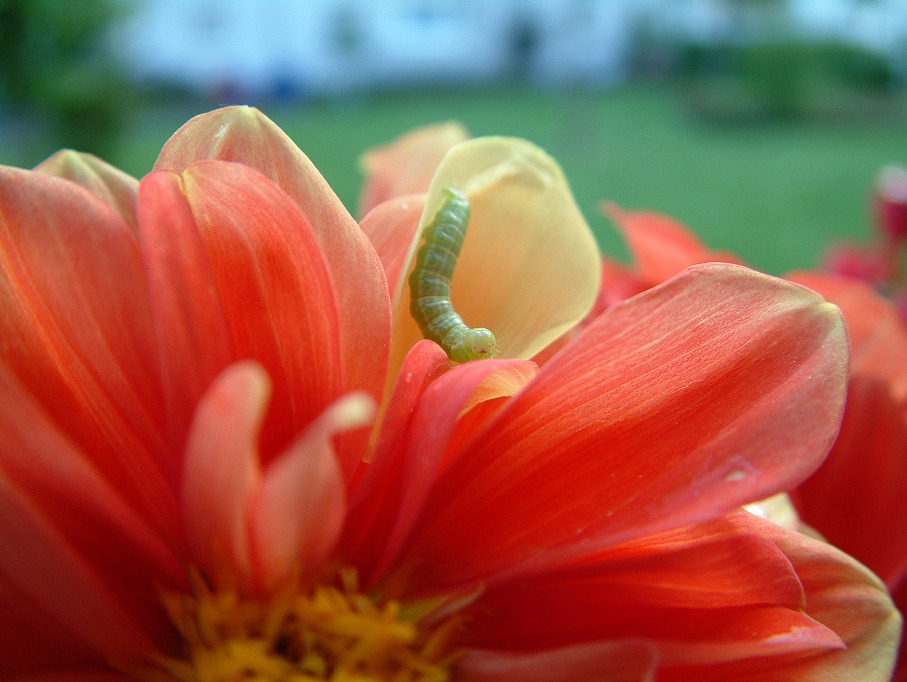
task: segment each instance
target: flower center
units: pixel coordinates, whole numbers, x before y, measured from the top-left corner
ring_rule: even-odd
[[[461,622],[457,616],[434,620],[422,609],[407,607],[394,600],[380,601],[357,590],[354,572],[341,573],[335,585],[317,585],[305,593],[293,588],[262,599],[242,597],[234,590],[214,591],[200,579],[194,581],[193,594],[164,594],[163,602],[185,645],[180,656],[161,656],[138,677],[142,680],[192,682],[286,681],[299,682],[324,680],[365,682],[387,680],[406,682],[441,682],[450,679],[449,669],[457,656],[450,648],[451,637]]]

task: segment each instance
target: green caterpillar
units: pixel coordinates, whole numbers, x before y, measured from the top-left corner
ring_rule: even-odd
[[[416,265],[409,279],[411,298],[411,313],[425,337],[438,343],[453,361],[460,362],[493,357],[496,351],[496,340],[494,334],[486,328],[469,328],[454,309],[450,299],[450,283],[463,241],[470,214],[469,200],[461,192],[447,187],[445,201],[424,232],[424,241],[417,253]]]

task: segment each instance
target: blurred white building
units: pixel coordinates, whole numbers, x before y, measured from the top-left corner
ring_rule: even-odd
[[[641,35],[720,40],[729,38],[756,17],[725,0],[391,0],[132,0],[136,10],[116,33],[116,41],[132,73],[140,80],[175,83],[207,92],[231,87],[244,94],[332,94],[385,86],[445,82],[486,82],[515,77],[551,84],[607,85],[624,79],[633,42]],[[787,27],[805,35],[835,38],[865,46],[902,61],[907,44],[907,0],[783,0],[780,4]]]
[[[657,4],[657,0],[396,0],[132,0],[136,10],[116,32],[116,43],[136,78],[177,83],[204,90],[230,86],[257,93],[285,89],[308,93],[330,93],[424,82],[480,82],[521,75],[542,82],[582,81],[600,85],[622,79],[634,24],[643,9]]]

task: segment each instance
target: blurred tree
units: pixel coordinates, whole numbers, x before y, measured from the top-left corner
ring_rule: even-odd
[[[50,134],[49,148],[65,145],[101,155],[105,155],[123,118],[128,101],[125,84],[110,53],[107,31],[110,24],[126,7],[116,0],[80,0],[76,2],[62,2],[58,0],[0,0],[0,102],[5,102],[13,111],[31,118],[39,125],[46,125]]]

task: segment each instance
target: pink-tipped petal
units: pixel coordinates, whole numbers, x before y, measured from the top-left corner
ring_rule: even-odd
[[[249,520],[250,534],[258,582],[264,586],[272,586],[289,577],[296,569],[304,576],[319,568],[335,545],[345,517],[345,486],[332,444],[332,438],[339,433],[369,425],[376,407],[368,394],[360,393],[346,396],[330,407],[293,446],[266,470],[252,502]]]
[[[195,414],[188,440],[181,494],[185,533],[194,563],[215,579],[228,580],[236,578],[248,585],[251,580],[252,566],[246,520],[251,496],[258,485],[261,477],[257,444],[270,393],[270,382],[266,373],[258,364],[243,362],[231,366],[218,377],[201,400]]]

